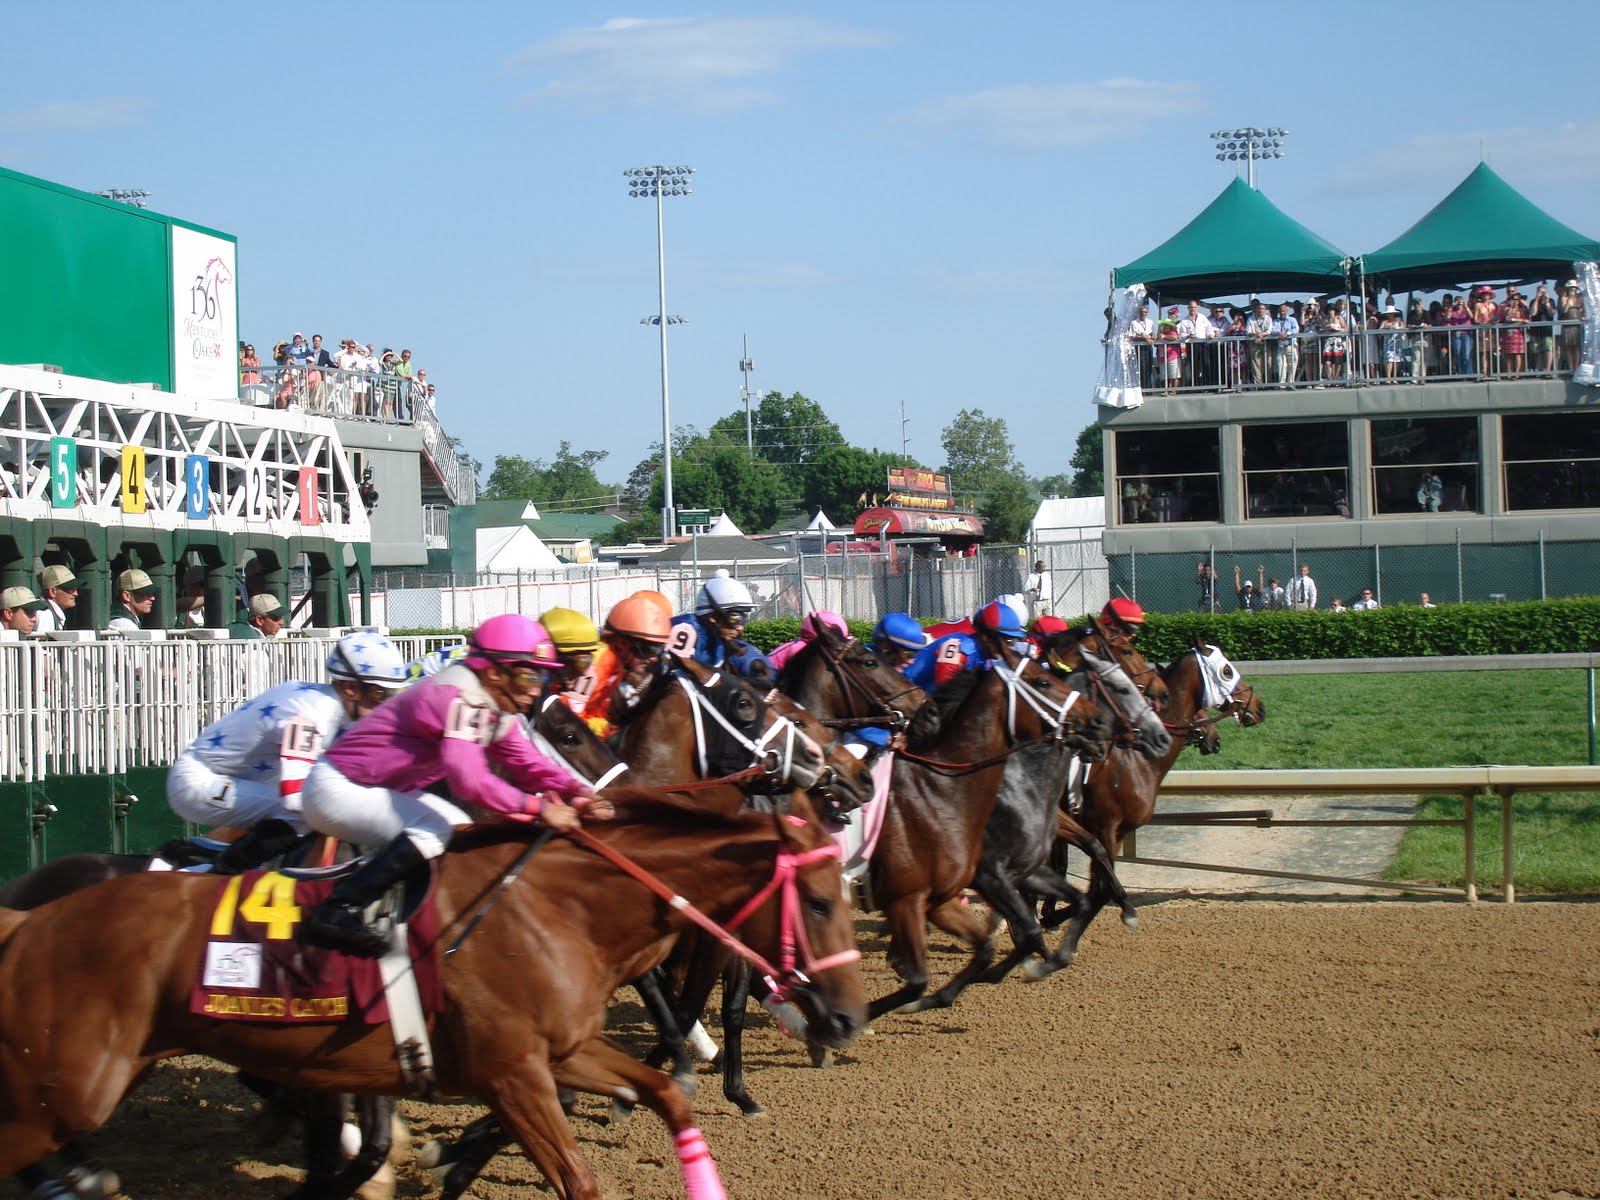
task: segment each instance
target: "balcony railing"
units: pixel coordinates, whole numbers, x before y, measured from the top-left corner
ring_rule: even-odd
[[[1146,395],[1215,392],[1231,392],[1569,377],[1582,360],[1582,322],[1522,323],[1490,325],[1435,326],[1304,332],[1292,337],[1232,335],[1200,340],[1142,339],[1128,336],[1138,364],[1140,383]]]

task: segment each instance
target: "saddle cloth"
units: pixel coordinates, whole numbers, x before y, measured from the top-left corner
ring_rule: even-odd
[[[843,877],[847,896],[849,886],[865,875],[883,826],[887,807],[887,797],[892,773],[894,756],[892,752],[884,752],[874,763],[871,769],[873,784],[873,796],[854,813],[852,822],[832,832],[833,840],[840,846]]]
[[[297,937],[302,917],[325,900],[335,884],[333,879],[298,879],[267,869],[219,879],[209,932],[191,993],[190,1012],[219,1019],[275,1023],[332,1023],[354,1018],[367,1025],[387,1022],[390,1016],[379,960],[356,957],[302,943]],[[437,1014],[444,1006],[437,951],[438,918],[431,887],[425,899],[408,918],[407,933],[413,977],[423,1011]]]

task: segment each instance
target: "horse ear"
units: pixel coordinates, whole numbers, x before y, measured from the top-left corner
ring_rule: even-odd
[[[776,826],[786,847],[794,851],[801,851],[812,848],[817,842],[815,831],[819,825],[816,810],[809,797],[804,791],[796,789],[789,793],[787,803],[776,818]]]

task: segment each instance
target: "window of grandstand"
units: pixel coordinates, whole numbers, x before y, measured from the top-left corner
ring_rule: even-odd
[[[1501,420],[1504,473],[1504,503],[1507,511],[1600,508],[1600,412],[1564,412],[1560,413],[1504,415]]]
[[[1250,519],[1297,519],[1351,516],[1348,497],[1350,452],[1347,425],[1343,422],[1250,425],[1242,429],[1246,517]]]
[[[1135,430],[1113,433],[1121,524],[1181,522],[1214,522],[1220,520],[1220,430],[1213,428]]]
[[[1371,427],[1373,513],[1382,515],[1479,512],[1480,462],[1477,417],[1470,416],[1373,420]]]

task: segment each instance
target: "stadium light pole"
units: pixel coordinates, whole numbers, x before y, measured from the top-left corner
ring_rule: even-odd
[[[654,198],[657,218],[659,311],[656,321],[660,335],[660,367],[663,434],[663,472],[664,490],[662,516],[662,535],[664,541],[672,536],[676,529],[672,474],[672,445],[670,413],[667,336],[668,325],[681,322],[668,316],[666,307],[663,197],[693,194],[688,179],[695,171],[691,166],[649,166],[624,170],[631,198]]]
[[[1255,163],[1259,160],[1284,158],[1283,139],[1291,133],[1287,128],[1273,127],[1264,129],[1255,127],[1242,127],[1237,129],[1213,131],[1208,137],[1216,143],[1216,158],[1220,161],[1245,162],[1248,186],[1255,188]]]

